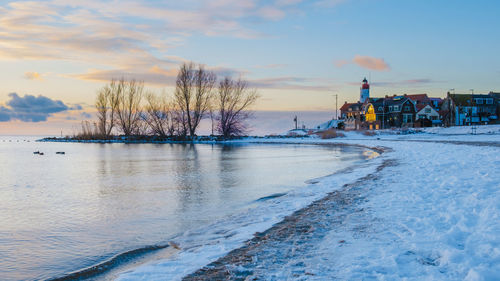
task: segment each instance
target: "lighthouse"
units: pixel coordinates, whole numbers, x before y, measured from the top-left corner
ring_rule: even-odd
[[[363,103],[368,99],[369,99],[369,86],[368,82],[366,78],[364,78],[363,83],[360,90],[360,102]]]

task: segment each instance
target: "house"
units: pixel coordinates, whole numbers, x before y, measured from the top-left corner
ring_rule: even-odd
[[[418,126],[423,127],[435,126],[440,125],[443,123],[440,119],[440,114],[429,104],[426,105],[422,104],[418,104],[420,105],[416,105],[417,110],[416,117],[415,119],[418,124]]]
[[[443,118],[446,125],[458,125],[456,126],[475,124],[488,124],[497,122],[498,118],[498,102],[494,94],[494,93],[486,95],[484,94],[451,94],[448,92],[446,97],[441,106],[447,113]]]
[[[345,129],[349,129],[354,130],[360,129],[361,122],[362,118],[362,116],[364,113],[363,107],[363,103],[358,102],[356,103],[349,103],[345,102],[345,103],[340,109],[341,113],[341,117],[344,121],[344,123]]]
[[[413,101],[415,105],[429,105],[431,104],[431,100],[428,96],[427,94],[411,94],[409,95],[405,94],[404,96],[408,98]]]
[[[381,107],[379,102],[376,106],[379,110],[380,119],[382,120],[383,124],[383,128],[396,127],[412,127],[415,120],[416,109],[415,105],[412,100],[404,96],[395,96],[383,99],[383,106]]]
[[[362,105],[361,103],[345,104],[341,109],[342,115],[345,119],[345,129],[378,129],[394,127],[412,127],[415,120],[416,108],[412,100],[404,96],[387,96],[384,98],[368,98]]]
[[[491,120],[498,124],[499,122],[500,124],[500,119],[497,117],[500,117],[500,93],[492,92],[491,91],[488,95],[494,98],[496,105],[496,112],[495,116],[490,117]]]

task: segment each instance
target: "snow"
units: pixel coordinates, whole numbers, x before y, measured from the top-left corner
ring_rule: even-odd
[[[371,173],[375,173],[378,177],[367,182],[361,189],[365,197],[343,212],[331,213],[342,218],[338,224],[316,227],[308,239],[300,246],[295,243],[282,243],[277,247],[267,246],[255,258],[249,269],[257,279],[272,280],[294,279],[311,280],[498,280],[500,271],[500,126],[478,126],[477,135],[470,135],[471,127],[433,128],[422,129],[418,132],[384,130],[371,137],[355,132],[346,132],[346,137],[326,140],[315,138],[269,139],[250,139],[242,141],[293,143],[341,143],[374,147],[391,148],[380,157],[376,157],[355,170],[322,178],[309,188],[299,189],[284,196],[268,200],[257,208],[249,206],[248,212],[239,214],[194,233],[188,233],[175,240],[183,249],[174,259],[155,262],[132,270],[121,275],[119,280],[177,280],[225,255],[231,250],[242,246],[254,233],[263,231],[281,220],[286,216],[335,190],[341,190],[344,183],[351,183]],[[377,174],[374,169],[386,160],[394,160],[397,164],[385,168]],[[315,214],[315,219],[321,221],[325,214]],[[283,253],[290,253],[285,259]]]
[[[368,211],[345,224],[339,228],[328,230],[323,240],[313,250],[316,255],[302,261],[317,280],[334,277],[344,280],[365,279],[457,280],[492,280],[500,275],[500,176],[497,171],[500,166],[499,149],[491,147],[457,146],[448,144],[392,142],[383,144],[390,147],[395,151],[388,153],[398,158],[399,165],[384,169],[382,178],[371,183],[369,201],[357,207]],[[359,235],[358,229],[363,229],[364,235]],[[281,273],[288,270],[281,268]],[[329,268],[328,272],[321,269]]]

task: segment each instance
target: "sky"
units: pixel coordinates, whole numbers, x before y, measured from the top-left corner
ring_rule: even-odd
[[[112,78],[132,78],[143,81],[151,91],[172,93],[178,66],[187,61],[203,64],[221,76],[242,77],[258,90],[261,96],[254,108],[256,118],[252,120],[253,134],[280,133],[293,127],[293,116],[298,115],[300,123],[312,127],[333,117],[337,94],[339,107],[346,101],[358,101],[361,81],[367,76],[371,84],[371,97],[398,94],[426,93],[431,96],[442,97],[452,88],[457,93],[500,91],[500,32],[498,22],[499,1],[467,1],[335,0],[278,0],[270,1],[248,0],[148,1],[48,0],[44,1],[0,1],[0,134],[54,135],[74,133],[82,120],[91,120],[95,111],[93,107],[96,92]]]

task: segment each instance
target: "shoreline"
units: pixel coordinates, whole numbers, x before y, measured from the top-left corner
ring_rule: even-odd
[[[122,273],[140,266],[146,263],[153,262],[166,259],[179,251],[179,249],[175,249],[169,243],[162,245],[154,245],[139,249],[134,249],[124,253],[120,253],[109,259],[95,265],[77,270],[68,274],[52,278],[47,280],[53,281],[76,280],[113,280]],[[299,142],[288,142],[273,138],[276,142],[260,142],[258,138],[220,141],[214,143],[223,145],[225,144],[232,145],[245,144],[272,145],[276,144],[291,145],[322,145],[342,147],[351,146],[370,150],[377,154],[385,152],[384,148],[376,147],[377,148],[360,145],[355,145],[340,143],[323,143],[319,142],[311,143],[302,141],[306,138],[301,137]],[[55,142],[79,143],[77,142],[94,143],[87,141],[70,141],[63,139]],[[156,252],[167,252],[168,256],[161,255],[157,255]],[[191,144],[205,144],[208,142],[187,142]],[[333,176],[338,173],[334,173],[319,177],[321,178]],[[315,179],[310,179],[305,182],[312,185],[317,182],[309,182]],[[175,143],[180,143],[171,141],[164,144]],[[119,141],[110,143],[121,143]],[[356,168],[350,167],[351,170]],[[364,160],[369,160],[368,157]]]
[[[258,232],[246,242],[244,246],[235,249],[218,259],[200,268],[188,275],[184,276],[183,280],[204,280],[208,278],[215,278],[224,280],[231,279],[241,274],[245,275],[247,273],[235,272],[231,273],[234,268],[240,268],[250,262],[252,255],[265,245],[271,243],[276,243],[277,241],[293,239],[294,236],[306,235],[310,232],[302,224],[308,220],[307,216],[316,216],[320,213],[317,205],[323,206],[332,204],[346,208],[347,204],[353,202],[354,194],[350,192],[358,186],[370,180],[374,180],[377,176],[372,173],[359,179],[352,183],[344,184],[340,190],[333,191],[303,208],[297,210],[282,220],[266,230],[262,232]],[[380,154],[392,151],[390,147],[364,145],[358,143],[343,143],[341,137],[333,140],[325,140],[301,137],[290,140],[271,138],[258,138],[212,142],[208,143],[232,144],[294,144],[346,146],[354,146],[372,150]],[[366,141],[384,141],[437,143],[457,145],[492,146],[500,146],[498,143],[486,142],[452,141],[399,139],[377,139],[373,138]],[[376,173],[382,170],[386,167],[397,165],[396,159],[385,159],[384,162],[377,167]],[[124,272],[119,265],[118,267],[117,276]],[[198,143],[202,144],[208,142],[201,142],[195,141],[190,143]],[[145,262],[157,261],[159,259],[152,259]],[[170,141],[165,143],[180,143]],[[137,265],[129,268],[137,268]]]
[[[261,249],[267,246],[274,247],[273,243],[279,243],[283,241],[302,241],[307,240],[307,236],[315,229],[315,224],[326,224],[325,220],[331,220],[333,225],[343,223],[334,216],[324,216],[322,221],[315,220],[318,216],[348,208],[355,208],[356,201],[363,199],[361,187],[370,180],[374,180],[378,177],[377,173],[387,167],[398,165],[394,159],[385,159],[376,169],[376,171],[360,178],[353,182],[344,184],[340,190],[332,191],[322,198],[313,202],[307,206],[296,211],[292,214],[287,216],[281,221],[264,231],[255,233],[254,237],[245,242],[245,245],[231,251],[224,256],[209,264],[182,278],[182,280],[188,281],[209,280],[243,280],[252,274],[251,270],[244,269],[246,265],[251,264],[255,259],[255,254],[263,252]],[[313,274],[305,272],[306,275],[313,275]]]
[[[261,233],[265,233],[273,231],[284,223],[289,222],[291,217],[310,209],[317,205],[317,202],[322,202],[328,199],[333,194],[337,194],[346,188],[359,184],[369,179],[378,171],[391,164],[393,160],[383,160],[382,155],[392,151],[391,148],[379,146],[373,147],[367,145],[331,142],[315,142],[311,139],[305,142],[297,139],[298,142],[283,141],[282,139],[272,139],[272,141],[253,141],[243,140],[234,142],[230,141],[223,143],[230,144],[266,144],[270,145],[274,144],[293,145],[317,145],[343,147],[355,147],[372,151],[375,156],[365,156],[366,164],[358,168],[354,166],[348,167],[340,171],[317,178],[312,179],[305,181],[309,184],[317,184],[330,179],[337,179],[336,176],[345,176],[350,179],[342,179],[338,182],[339,190],[327,183],[329,191],[325,191],[325,193],[320,192],[318,197],[309,202],[302,207],[291,211],[288,215],[284,215],[280,220],[275,222],[259,232],[255,232],[247,238],[239,243],[239,245],[222,254],[216,262],[220,259],[224,259],[228,256],[234,257],[239,249],[247,247],[246,244],[257,239],[263,239]],[[181,278],[176,277],[175,280],[190,276],[193,272],[197,272],[211,266],[213,262],[209,261],[190,271],[186,274],[183,274]],[[124,271],[119,276],[118,280],[133,280],[136,278],[145,278],[134,276],[125,276],[136,270],[131,271]],[[219,276],[207,276],[203,273],[199,280],[215,279],[218,280]],[[375,158],[380,159],[375,169],[369,168],[371,161]],[[164,280],[172,277],[160,276],[162,277],[153,277],[152,280]],[[155,260],[150,263],[155,264],[164,262],[168,264],[168,260]],[[359,177],[355,176],[350,176],[355,174],[357,170],[364,176]],[[180,242],[181,247],[184,246]]]
[[[62,137],[63,138],[53,137],[48,137],[36,140],[36,142],[48,142],[71,143],[122,143],[131,144],[136,143],[141,144],[145,144],[149,143],[154,144],[185,143],[214,143],[232,141],[239,140],[258,139],[267,137],[251,136],[252,137],[247,136],[226,138],[219,136],[198,136],[194,138],[172,137],[165,137],[133,136],[131,137],[117,136],[112,138],[106,139],[81,139]]]
[[[275,139],[250,141],[256,143],[338,145],[355,146],[377,150],[377,152],[398,152],[382,159],[383,163],[378,164],[376,171],[347,184],[343,185],[341,189],[332,191],[304,207],[297,210],[266,230],[256,233],[241,246],[233,249],[189,273],[182,276],[182,280],[245,280],[252,277],[259,279],[271,276],[279,276],[289,278],[321,278],[317,276],[340,276],[352,274],[351,267],[346,273],[337,268],[325,268],[326,273],[313,264],[305,265],[302,261],[317,261],[311,256],[311,249],[320,246],[320,250],[337,249],[341,253],[359,243],[367,243],[379,230],[388,236],[398,233],[399,229],[391,230],[383,226],[376,226],[377,222],[385,221],[392,227],[396,223],[382,212],[382,218],[372,212],[366,203],[392,193],[398,189],[399,182],[392,173],[387,172],[379,173],[389,167],[391,171],[407,169],[409,156],[419,155],[419,149],[413,149],[415,146],[430,149],[419,158],[430,162],[434,161],[433,150],[444,149],[441,157],[446,156],[437,163],[456,163],[449,151],[454,151],[459,146],[468,146],[467,151],[480,151],[484,148],[495,149],[500,146],[498,134],[493,134],[487,139],[462,133],[460,140],[448,140],[430,135],[423,139],[377,138],[344,139],[340,138],[327,140],[291,140]],[[414,256],[419,266],[436,266],[436,273],[426,273],[432,276],[445,276],[452,274],[441,268],[447,265],[440,258],[451,250],[444,250],[444,254],[434,254],[435,250],[426,249],[427,244],[415,249],[406,240],[412,241],[412,230],[398,234],[396,242],[387,245],[392,252],[388,256],[398,262]],[[435,167],[439,171],[440,164],[430,166],[426,164],[409,170],[405,173],[414,176],[409,186],[418,187],[423,179],[429,181],[428,185],[432,186],[432,179],[426,171],[431,167]],[[336,232],[336,228],[345,229],[346,225],[353,227],[350,239],[344,237],[331,241],[332,234],[323,232]],[[441,199],[438,195],[451,190],[445,185],[441,184],[444,190],[440,192],[429,189],[439,199],[438,204],[449,204],[447,200],[455,200],[453,196]],[[364,223],[350,223],[346,218],[355,216],[362,217],[370,219]],[[419,192],[429,192],[425,190],[413,189],[404,187],[404,191]],[[327,260],[342,264],[332,253]],[[162,280],[161,275],[146,275],[155,280]],[[464,247],[460,241],[456,246],[450,244],[450,248],[456,247],[460,250]],[[354,266],[363,273],[363,263]],[[369,264],[379,264],[381,261],[371,259]],[[459,273],[464,277],[474,271],[467,271]],[[403,206],[402,213],[406,211],[404,203],[399,202],[397,206]],[[394,185],[383,186],[388,179]],[[427,215],[426,219],[432,221],[434,217]],[[121,279],[132,280],[133,275]],[[425,195],[418,195],[415,199],[411,200],[417,200]],[[464,164],[468,162],[458,162],[459,167]],[[288,273],[279,273],[289,268]],[[324,259],[326,252],[320,252]],[[408,273],[398,273],[404,275],[394,275],[401,277]],[[405,251],[400,247],[410,247]],[[444,243],[436,240],[439,246]],[[334,244],[324,245],[325,241]],[[447,238],[450,242],[455,238]],[[431,173],[434,178],[438,175]],[[360,256],[364,253],[361,248]],[[160,270],[154,267],[149,269]]]
[[[384,160],[375,173],[365,176],[350,184],[346,184],[341,190],[333,191],[323,198],[294,213],[264,232],[258,233],[243,246],[230,252],[226,255],[182,278],[187,281],[212,279],[221,280],[246,280],[250,278],[260,279],[272,276],[278,276],[295,279],[316,279],[323,280],[321,275],[342,279],[334,273],[343,269],[336,268],[332,261],[349,267],[349,261],[342,261],[341,257],[330,251],[337,248],[340,253],[350,250],[340,250],[352,248],[357,239],[371,242],[375,233],[385,226],[372,226],[383,222],[383,218],[374,215],[365,202],[371,201],[378,192],[388,192],[375,188],[367,187],[372,183],[376,186],[381,184],[375,182],[387,177],[394,178],[386,173],[378,174],[387,167],[396,167],[392,170],[408,165],[401,155]],[[386,141],[405,142],[410,148],[416,142],[446,146],[449,150],[456,146],[488,147],[494,149],[500,147],[500,142],[493,139],[489,142],[473,141],[405,140],[393,139]],[[396,263],[403,257],[410,257],[415,256],[415,261],[424,267],[428,266],[440,268],[442,263],[440,255],[427,252],[418,248],[410,249],[396,257]],[[310,264],[310,260],[320,262],[321,258],[310,257],[318,250],[310,250],[319,246],[320,250],[329,249],[330,256],[322,267],[315,264]],[[360,217],[369,218],[367,222],[361,223],[357,222],[351,223],[353,217],[359,219]],[[362,262],[356,268],[362,272],[368,266]],[[345,229],[351,227],[350,235],[331,233],[343,233],[341,229]],[[367,250],[360,249],[360,255],[365,257]],[[471,269],[463,275],[477,274]],[[401,251],[400,244],[396,243],[395,249]],[[464,247],[460,242],[456,247],[460,250]],[[355,273],[356,279],[364,279]],[[324,268],[325,264],[334,268]],[[381,142],[372,140],[371,144]],[[400,278],[407,275],[395,275]],[[292,268],[289,272],[284,268]],[[411,238],[411,231],[407,232]],[[379,261],[372,261],[374,265]],[[376,274],[381,272],[375,269]],[[438,270],[441,274],[445,272]]]

